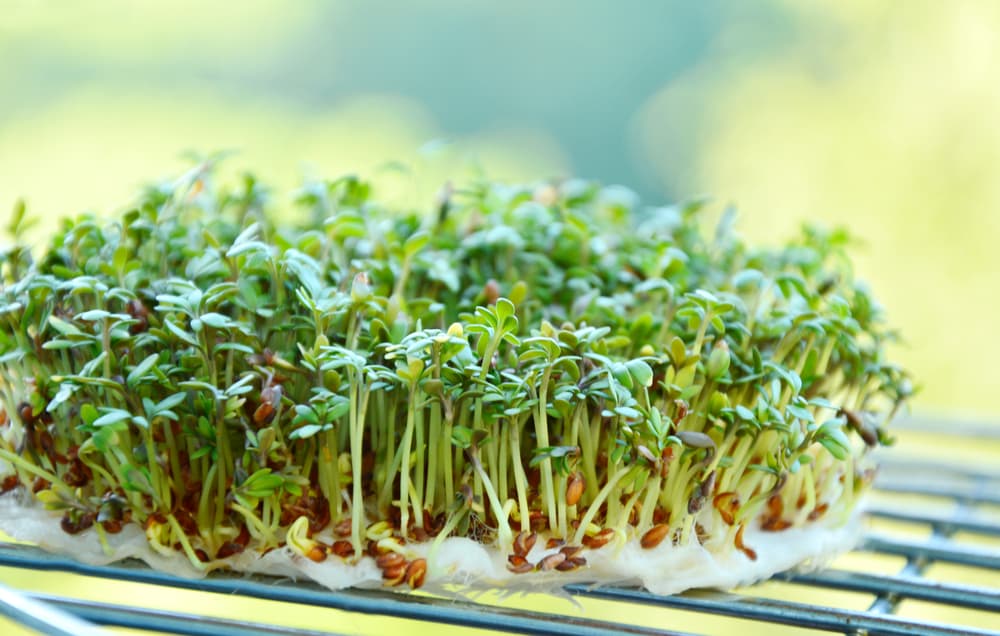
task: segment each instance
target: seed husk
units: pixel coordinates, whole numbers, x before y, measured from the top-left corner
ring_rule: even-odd
[[[407,564],[404,562],[386,569],[383,569],[382,574],[383,581],[385,586],[396,586],[402,583],[406,579]]]
[[[344,538],[350,536],[352,531],[352,520],[348,518],[337,523],[333,529],[334,535],[340,538]]]
[[[745,554],[751,561],[757,561],[757,552],[743,543],[743,533],[746,526],[744,525],[740,525],[734,539],[735,547]]]
[[[353,544],[349,541],[343,540],[336,540],[331,547],[331,552],[337,556],[343,558],[353,557],[355,552]]]
[[[593,536],[584,536],[582,542],[585,547],[592,549],[598,549],[608,544],[613,538],[615,533],[612,528],[605,528]]]
[[[515,555],[526,556],[534,546],[537,540],[537,534],[533,532],[521,531],[516,537],[513,544],[513,550]]]
[[[427,561],[423,558],[417,558],[410,562],[405,571],[405,578],[411,589],[419,589],[424,583],[427,571]]]
[[[665,538],[669,532],[670,528],[669,524],[658,524],[646,531],[642,536],[640,540],[641,547],[645,549],[652,549],[659,545]]]
[[[218,559],[224,559],[244,551],[245,547],[234,541],[230,541],[221,545],[217,552],[216,557]]]
[[[578,472],[572,475],[567,482],[566,491],[566,504],[569,506],[575,506],[579,501],[585,489],[586,484],[583,475]]]
[[[559,552],[551,554],[543,558],[539,563],[537,567],[540,571],[550,571],[556,568],[566,560],[566,555]]]
[[[739,505],[739,500],[735,492],[727,491],[716,495],[713,499],[713,505],[719,513],[724,522],[728,525],[733,525],[735,522],[735,515]]]
[[[560,552],[566,556],[568,560],[575,557],[583,550],[583,546],[578,545],[576,546],[565,546],[560,549]]]
[[[826,502],[819,504],[809,513],[807,517],[809,521],[814,521],[818,519],[825,514],[829,506]]]
[[[322,546],[317,544],[310,549],[306,555],[310,560],[317,563],[322,562],[326,560],[328,554],[326,549]]]
[[[400,553],[391,551],[379,555],[376,559],[376,564],[380,569],[385,570],[406,564],[406,558]]]

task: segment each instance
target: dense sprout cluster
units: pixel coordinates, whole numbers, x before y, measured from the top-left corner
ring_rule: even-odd
[[[377,557],[388,582],[420,585],[428,563],[399,563],[393,546],[465,535],[505,552],[513,572],[581,567],[586,550],[636,538],[644,548],[698,541],[714,550],[737,549],[754,558],[741,533],[750,523],[775,532],[848,512],[872,475],[864,459],[867,449],[887,441],[883,427],[909,393],[906,374],[883,358],[888,332],[871,297],[852,280],[843,234],[810,230],[782,249],[752,249],[732,234],[727,216],[711,238],[699,229],[698,205],[640,210],[626,192],[576,180],[521,187],[484,182],[445,191],[430,210],[387,210],[372,197],[370,185],[353,178],[310,184],[297,193],[294,213],[268,201],[265,189],[251,177],[232,189],[217,186],[205,165],[173,183],[150,189],[117,223],[86,216],[65,223],[39,259],[19,244],[3,253],[0,321],[3,489],[30,494],[61,515],[68,534],[93,527],[102,537],[138,523],[157,552],[183,554],[200,570],[223,567],[231,554],[286,546],[313,559]],[[538,537],[569,549],[535,564],[526,557]]]

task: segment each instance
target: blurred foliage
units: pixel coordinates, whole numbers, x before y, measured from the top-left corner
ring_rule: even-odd
[[[230,168],[250,167],[285,189],[302,178],[360,171],[400,197],[428,200],[445,179],[482,169],[499,178],[523,179],[571,173],[634,186],[646,199],[679,199],[707,192],[740,206],[742,231],[755,239],[784,240],[804,218],[844,224],[862,241],[858,266],[910,343],[898,356],[924,385],[916,407],[992,417],[1000,413],[991,397],[1000,342],[991,337],[1000,256],[993,246],[1000,237],[1000,119],[1000,86],[994,78],[1000,43],[992,36],[1000,22],[1000,5],[986,0],[768,2],[579,2],[572,7],[514,1],[497,5],[435,0],[414,5],[384,0],[363,3],[259,0],[207,5],[189,0],[165,4],[62,2],[58,12],[35,0],[9,0],[0,29],[0,212],[24,195],[34,213],[52,218],[85,209],[111,210],[127,202],[148,176],[177,174],[187,165],[182,151],[239,150]]]
[[[758,238],[784,237],[803,217],[846,225],[862,242],[857,267],[876,289],[909,344],[898,356],[923,383],[918,407],[979,416],[1000,414],[991,398],[999,380],[991,361],[1000,356],[1000,341],[991,335],[1000,302],[996,295],[1000,281],[1000,143],[1000,85],[995,74],[1000,53],[1000,6],[992,1],[865,2],[785,3],[796,36],[773,53],[748,64],[735,54],[761,34],[737,21],[729,22],[709,59],[648,101],[637,121],[644,161],[673,191],[703,190],[736,200],[744,216],[744,230]],[[662,126],[663,122],[682,120],[689,128]]]

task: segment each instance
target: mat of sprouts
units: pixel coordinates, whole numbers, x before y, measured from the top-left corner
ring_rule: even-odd
[[[30,250],[22,239],[29,217],[16,208],[10,230],[16,241],[2,252],[0,398],[0,530],[91,563],[137,557],[157,568],[195,577],[217,569],[311,578],[332,588],[382,585],[408,589],[457,582],[487,586],[554,588],[573,581],[638,583],[659,594],[701,586],[733,587],[801,564],[815,565],[854,545],[862,496],[874,476],[869,450],[888,441],[885,426],[911,390],[905,373],[885,359],[884,347],[893,337],[871,296],[852,277],[844,233],[808,229],[782,248],[754,248],[736,237],[728,216],[708,235],[698,205],[644,209],[621,190],[573,180],[525,186],[480,182],[452,189],[421,209],[392,209],[379,203],[376,189],[354,177],[309,184],[290,198],[273,198],[250,176],[235,186],[217,185],[207,164],[168,184],[149,188],[129,210],[113,221],[85,215],[62,223],[45,250]]]

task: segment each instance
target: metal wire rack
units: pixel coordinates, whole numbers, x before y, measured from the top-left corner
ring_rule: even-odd
[[[782,628],[853,634],[1000,634],[1000,595],[1000,426],[959,426],[951,423],[910,421],[902,427],[903,440],[923,440],[923,446],[905,443],[885,455],[869,512],[872,527],[859,549],[829,569],[812,573],[784,573],[768,584],[731,592],[701,590],[664,598],[633,588],[568,585],[566,598],[548,596],[543,602],[525,597],[511,604],[508,599],[445,599],[423,595],[357,590],[335,592],[307,583],[219,574],[200,580],[180,579],[131,562],[110,566],[89,566],[24,545],[0,543],[0,582],[13,578],[2,573],[53,571],[83,578],[95,589],[106,579],[159,586],[150,590],[185,589],[208,593],[209,605],[237,597],[296,604],[281,611],[295,613],[295,607],[327,608],[357,615],[391,617],[409,621],[405,634],[421,623],[531,634],[668,634],[742,631],[781,634]],[[255,613],[255,621],[179,612],[177,607],[162,609],[15,589],[0,584],[0,613],[25,627],[47,634],[101,633],[97,625],[197,636],[323,634],[345,631],[343,621],[329,621],[321,630],[271,624]],[[897,570],[880,573],[885,561],[903,564]],[[818,596],[822,600],[816,603],[788,599]],[[849,603],[837,602],[845,591],[851,595]],[[943,567],[947,571],[941,577],[932,572]]]

